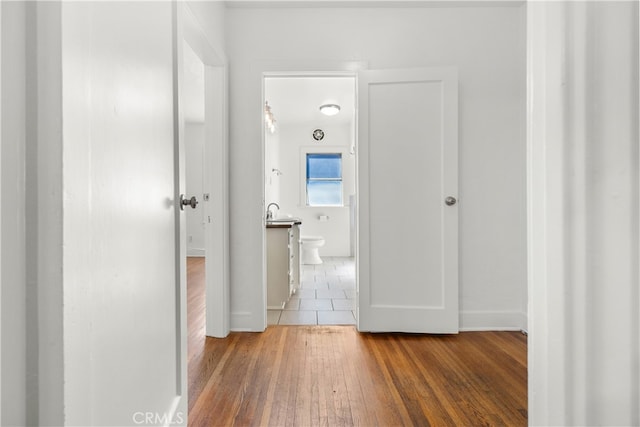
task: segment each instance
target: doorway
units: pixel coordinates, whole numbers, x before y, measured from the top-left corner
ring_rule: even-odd
[[[355,268],[356,246],[356,126],[355,105],[356,79],[354,74],[337,73],[276,73],[263,76],[265,122],[264,131],[264,192],[265,214],[277,220],[297,219],[301,242],[312,236],[323,239],[318,250],[319,258],[312,262],[305,255],[307,250],[304,243],[292,250],[298,241],[289,244],[295,265],[289,266],[292,285],[285,298],[277,301],[281,306],[268,305],[267,324],[308,325],[356,325],[356,277]],[[269,275],[269,269],[275,269],[271,256],[279,248],[272,248],[273,240],[266,237],[266,293],[273,292],[273,275]],[[320,106],[332,106],[334,114],[327,115],[321,112]],[[279,232],[270,229],[267,222],[264,234]],[[303,256],[294,257],[298,250]]]
[[[189,200],[194,196],[198,203],[195,208],[185,207],[184,221],[181,227],[181,252],[184,262],[187,256],[202,259],[206,298],[204,317],[206,321],[205,332],[206,336],[225,337],[229,332],[229,276],[228,151],[227,103],[227,61],[220,47],[211,45],[188,5],[182,5],[180,11],[183,31],[180,43],[182,63],[178,73],[180,82],[181,138],[180,149],[181,191]]]
[[[205,211],[208,198],[204,173],[205,167],[205,100],[204,63],[187,42],[183,41],[182,79],[183,83],[182,112],[185,174],[184,181],[186,198],[196,197],[197,204],[193,206],[185,206],[184,211],[186,226],[186,241],[187,303],[188,356],[188,364],[193,360],[193,355],[198,353],[204,345],[206,318],[206,299],[202,297],[207,284],[206,259],[208,216]],[[190,303],[197,299],[197,304]]]
[[[207,201],[209,195],[204,191],[205,186],[204,177],[205,110],[204,101],[205,92],[204,75],[204,64],[187,42],[184,42],[183,66],[184,70],[183,76],[184,82],[183,113],[185,152],[186,193],[189,198],[192,194],[199,200],[199,204],[193,209],[185,209],[187,233],[187,257],[205,257],[206,253],[205,246],[205,227],[207,220],[202,204]]]

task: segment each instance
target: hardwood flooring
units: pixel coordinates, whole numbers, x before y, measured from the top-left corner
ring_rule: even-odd
[[[354,326],[271,326],[263,333],[233,333],[225,339],[204,338],[203,290],[201,260],[189,259],[189,426],[315,426],[382,426],[403,425],[430,426],[527,425],[527,381],[526,336],[518,332],[468,332],[455,335],[374,334],[357,332]]]

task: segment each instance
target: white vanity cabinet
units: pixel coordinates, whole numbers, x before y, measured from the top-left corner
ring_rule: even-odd
[[[267,309],[282,309],[293,293],[298,289],[300,282],[300,222],[292,222],[288,223],[267,224]]]
[[[294,294],[300,286],[301,257],[300,256],[301,249],[300,236],[300,225],[296,223],[289,229],[289,256],[290,260],[289,271],[289,285],[290,295]]]

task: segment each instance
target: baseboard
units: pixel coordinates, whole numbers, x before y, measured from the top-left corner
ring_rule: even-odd
[[[187,251],[187,256],[190,257],[205,257],[205,249],[195,248],[188,248]]]
[[[232,312],[231,315],[230,330],[236,332],[261,332],[264,330],[256,330],[253,324],[253,317],[251,312]]]
[[[521,331],[527,335],[528,335],[528,324],[529,326],[528,320],[528,316],[527,312],[522,312],[521,314],[522,322],[522,326]]]
[[[460,313],[460,331],[521,331],[527,329],[527,318],[526,313],[514,311],[464,311]]]
[[[468,311],[460,313],[460,322],[459,331],[527,331],[527,317],[526,313],[513,311]],[[251,312],[236,312],[231,314],[231,326],[230,330],[236,332],[261,332],[255,326],[253,317]]]

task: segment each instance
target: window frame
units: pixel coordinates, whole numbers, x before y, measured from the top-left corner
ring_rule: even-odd
[[[344,207],[348,205],[345,202],[345,159],[348,154],[348,149],[343,146],[325,146],[321,147],[315,146],[301,146],[300,151],[300,206],[306,208],[319,208]],[[341,204],[315,205],[308,204],[307,187],[307,154],[333,154],[340,155],[341,163],[340,191],[341,195]]]
[[[305,202],[307,207],[321,207],[344,206],[344,201],[343,154],[339,152],[323,153],[310,153],[311,152],[305,154]],[[340,202],[336,204],[311,204],[309,194],[309,183],[319,183],[321,182],[332,183],[339,183],[339,196]],[[339,160],[339,177],[324,178],[316,177],[309,177],[309,156],[331,156],[332,160]]]

